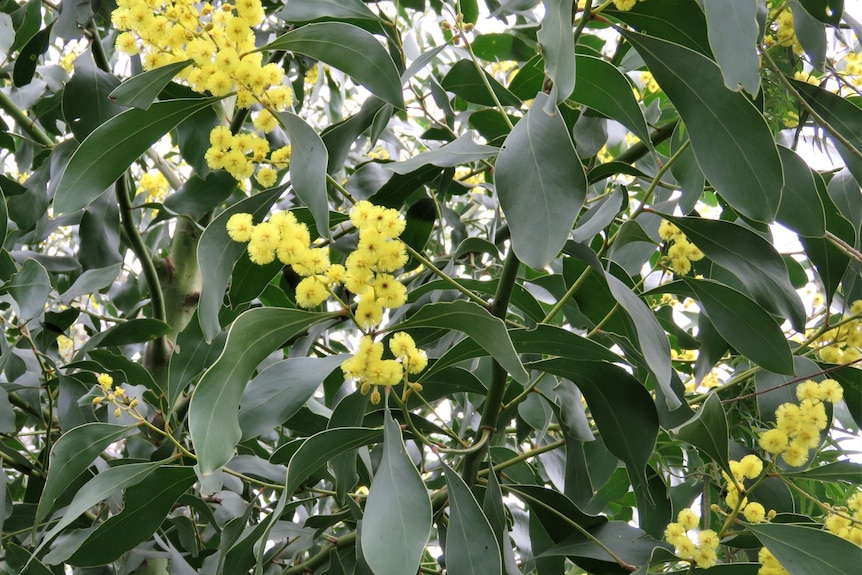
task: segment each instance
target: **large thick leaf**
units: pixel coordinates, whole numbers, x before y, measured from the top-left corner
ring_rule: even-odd
[[[579,54],[576,59],[577,63],[577,82],[571,95],[571,99],[583,104],[619,122],[628,128],[643,142],[650,142],[650,134],[642,112],[632,91],[631,84],[616,67],[603,59]]]
[[[463,479],[444,462],[443,469],[448,489],[449,503],[449,520],[446,536],[445,548],[447,572],[453,575],[500,575],[502,570],[502,559],[495,534],[481,508]]]
[[[778,148],[784,171],[785,186],[782,193],[782,198],[776,218],[779,222],[801,235],[812,237],[823,237],[826,229],[826,218],[823,207],[811,169],[801,157],[787,147],[779,146]]]
[[[324,430],[304,440],[300,446],[291,452],[287,448],[289,444],[275,451],[269,460],[273,463],[288,463],[286,487],[286,492],[290,495],[311,475],[340,453],[378,442],[383,438],[383,431],[378,429],[359,427],[341,427]]]
[[[862,481],[862,464],[850,461],[837,461],[832,463],[810,468],[803,471],[795,472],[783,472],[787,475],[798,478],[830,482],[844,481],[852,484],[859,485]]]
[[[263,371],[247,385],[242,395],[238,417],[243,439],[248,439],[270,430],[287,420],[298,411],[322,384],[324,379],[345,360],[344,356],[328,356],[326,357],[300,357],[283,360],[272,365]]]
[[[431,506],[425,485],[407,453],[398,424],[387,411],[385,415],[383,454],[380,464],[371,484],[363,519],[363,527],[360,542],[363,554],[375,575],[401,575],[417,572],[429,537],[432,520]],[[384,532],[387,536],[381,537]]]
[[[229,461],[233,455],[234,447],[242,435],[237,416],[237,412],[244,388],[254,370],[261,361],[291,338],[303,332],[315,323],[331,317],[331,315],[290,309],[268,308],[255,308],[245,312],[236,319],[230,328],[224,350],[214,364],[204,373],[192,396],[189,409],[189,430],[196,453],[201,474],[206,475],[213,473]]]
[[[288,22],[305,22],[323,18],[344,19],[357,19],[380,20],[361,0],[290,0],[278,14],[280,18]]]
[[[856,182],[848,168],[844,168],[832,177],[828,185],[828,193],[838,211],[842,217],[850,222],[855,230],[857,243],[862,232],[862,189],[860,189],[860,183]],[[862,159],[856,161],[862,163]]]
[[[763,308],[743,294],[715,281],[686,279],[685,284],[690,295],[698,300],[718,333],[740,353],[767,370],[783,374],[793,374],[793,359],[789,345],[777,323]],[[666,285],[662,287],[670,293],[675,293]]]
[[[124,554],[150,538],[162,523],[176,501],[197,479],[192,467],[165,466],[157,469],[132,489],[127,490],[123,510],[108,519],[97,528],[68,560],[69,564],[77,566],[93,566],[104,565],[114,562]]]
[[[799,0],[801,4],[808,13],[822,22],[838,26],[843,15],[844,9],[844,0]]]
[[[63,118],[77,140],[82,141],[94,130],[111,118],[123,111],[123,107],[111,101],[107,95],[120,83],[117,77],[98,68],[88,54],[76,60],[72,78],[66,85],[63,91]]]
[[[121,464],[103,471],[88,481],[76,494],[58,522],[48,531],[34,553],[36,554],[59,533],[74,522],[81,515],[95,505],[118,491],[136,485],[165,464],[164,460],[154,462]]]
[[[98,422],[85,424],[70,430],[61,436],[52,447],[48,475],[36,512],[34,521],[37,525],[51,510],[57,499],[76,477],[91,465],[95,459],[101,453],[112,443],[130,434],[135,430],[135,426],[124,426]]]
[[[576,78],[575,73],[576,67],[574,37],[572,32],[573,12],[573,2],[569,0],[545,0],[545,15],[543,19],[541,28],[538,33],[538,39],[545,62],[545,70],[548,76],[553,82],[551,96],[546,101],[544,111],[548,114],[556,113],[555,107],[567,99],[576,86]]]
[[[645,469],[654,448],[659,426],[655,405],[648,391],[630,374],[620,367],[602,362],[586,361],[559,358],[530,363],[529,367],[569,379],[578,386],[585,398],[598,428],[609,451],[621,459],[625,464],[633,482],[638,482],[643,486],[647,485]],[[631,433],[635,428],[638,433]]]
[[[789,80],[818,115],[846,140],[855,150],[851,150],[846,146],[829,134],[848,168],[858,183],[862,184],[862,161],[857,154],[862,153],[862,130],[858,130],[862,122],[862,109],[846,99],[821,88],[807,83],[794,80]]]
[[[791,575],[858,575],[859,567],[862,562],[862,548],[825,530],[800,525],[773,523],[754,524],[747,527],[775,557]]]
[[[251,213],[259,222],[269,210],[272,204],[282,192],[279,188],[256,194],[237,203],[224,211],[210,223],[200,238],[197,249],[197,255],[202,277],[198,314],[203,334],[207,341],[211,341],[222,329],[218,318],[222,305],[225,291],[231,277],[231,273],[237,259],[243,255],[246,249],[244,245],[231,240],[226,229],[226,222],[235,213]]]
[[[567,538],[542,553],[541,557],[562,555],[568,557],[575,563],[591,572],[612,573],[616,572],[625,573],[614,558],[608,554],[608,549],[631,566],[648,566],[653,552],[657,547],[670,550],[670,545],[651,537],[642,530],[621,521],[611,521],[589,529],[590,539],[580,533]]]
[[[398,71],[390,55],[372,34],[356,26],[342,22],[320,22],[306,25],[286,33],[260,49],[260,51],[284,50],[299,53],[317,59],[346,73],[377,96],[399,108],[403,108],[403,95]]]
[[[290,168],[291,183],[295,193],[303,201],[313,214],[318,233],[326,237],[329,233],[329,213],[327,199],[326,174],[328,162],[328,153],[325,145],[318,134],[302,119],[290,112],[283,112],[275,115],[288,134],[292,145]]]
[[[169,64],[135,75],[114,88],[110,94],[110,98],[120,104],[146,110],[179,72],[193,63],[192,59]]]
[[[470,59],[462,59],[455,63],[440,82],[441,87],[466,101],[484,106],[494,106],[496,102],[490,93],[478,70]],[[520,100],[488,73],[483,71],[484,76],[500,103],[505,106],[516,106],[520,104]]]
[[[722,469],[730,473],[728,443],[728,430],[727,419],[718,394],[712,393],[707,398],[692,419],[680,427],[677,432],[678,438],[691,444],[707,455],[720,465]]]
[[[385,168],[398,174],[405,175],[415,171],[427,165],[432,165],[440,167],[456,167],[487,158],[498,153],[499,149],[494,147],[474,143],[471,133],[467,132],[453,141],[433,150],[423,153],[404,161],[386,164]]]
[[[711,56],[706,18],[699,4],[691,0],[666,0],[662,2],[639,2],[626,12],[607,8],[603,13],[610,15],[628,24],[634,29],[679,45],[687,47],[708,57]]]
[[[147,110],[129,109],[113,117],[90,133],[73,154],[58,183],[53,206],[55,214],[72,212],[84,208],[120,177],[127,168],[154,143],[184,120],[196,112],[212,105],[218,98],[173,100],[154,104]]]
[[[712,51],[719,66],[727,88],[736,91],[741,88],[755,97],[760,90],[760,63],[757,49],[759,30],[757,18],[758,0],[737,0],[729,3],[724,0],[704,0],[703,5],[708,27],[708,38]]]
[[[721,195],[738,211],[755,220],[767,222],[773,220],[779,205],[784,182],[781,162],[770,130],[764,118],[744,94],[726,90],[720,68],[716,64],[704,56],[677,44],[632,32],[622,32],[623,36],[635,47],[662,88],[675,105],[687,128],[694,152],[705,175]]]
[[[746,227],[726,221],[692,217],[688,218],[669,217],[703,253],[706,257],[735,275],[758,304],[768,311],[788,320],[797,331],[804,331],[806,316],[804,306],[790,279],[786,264],[773,245]]]
[[[549,96],[540,93],[523,119],[515,125],[497,159],[495,180],[497,193],[512,234],[512,248],[522,262],[536,269],[541,269],[557,257],[583,204],[586,192],[586,176],[570,138],[567,127],[559,113],[550,116],[541,109]]]
[[[101,290],[110,286],[120,273],[121,267],[121,263],[116,263],[103,268],[93,269],[88,269],[77,278],[69,288],[60,295],[60,299],[61,303],[68,305],[73,299],[82,295],[88,295]]]
[[[526,384],[529,378],[515,350],[504,323],[476,303],[461,300],[457,301],[427,304],[406,321],[392,329],[403,329],[425,327],[433,327],[461,331],[474,340],[486,351],[518,382]]]
[[[7,293],[14,299],[18,309],[18,322],[23,323],[40,315],[43,311],[51,290],[50,278],[45,268],[34,259],[27,259],[19,271],[13,274],[11,278],[0,289],[0,293]]]

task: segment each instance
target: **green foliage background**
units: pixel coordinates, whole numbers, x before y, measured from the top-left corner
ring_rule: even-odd
[[[291,144],[291,166],[278,166],[273,187],[212,168],[205,158],[212,128],[253,131],[252,115],[235,105],[235,94],[198,93],[188,88],[184,59],[144,71],[140,57],[119,53],[112,1],[0,2],[2,196],[0,200],[0,460],[5,480],[0,505],[3,572],[29,574],[359,574],[771,573],[768,555],[793,575],[858,573],[862,469],[845,439],[862,425],[860,353],[862,282],[862,30],[838,0],[459,1],[267,1],[254,40],[264,59],[282,68],[295,100],[267,137],[272,149]],[[376,329],[358,330],[347,306],[332,300],[309,312],[296,306],[297,273],[282,264],[254,265],[224,227],[232,214],[251,213],[258,224],[275,210],[291,210],[338,264],[357,246],[348,212],[358,199],[400,211],[410,260],[399,273],[409,298]],[[397,385],[374,405],[339,369],[363,333],[383,341],[396,331],[408,332],[431,359],[410,393]],[[828,421],[801,466],[764,451],[758,440],[802,381],[828,378],[840,383],[844,399],[826,405]],[[720,540],[713,562],[694,561],[664,539],[668,526],[688,507],[699,514],[696,531],[714,530]],[[730,489],[771,511],[768,522],[756,522],[726,496]],[[661,223],[671,222],[697,250],[681,262]],[[748,482],[728,478],[746,454],[765,464]],[[815,150],[827,150],[836,168],[813,166]],[[799,237],[790,254],[775,238]],[[126,395],[104,391],[105,375]],[[131,2],[145,10],[165,5]]]

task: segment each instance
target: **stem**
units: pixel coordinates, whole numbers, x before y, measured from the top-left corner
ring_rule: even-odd
[[[780,82],[796,100],[801,108],[807,112],[819,124],[830,133],[834,139],[844,146],[855,156],[862,161],[862,152],[858,149],[846,138],[841,134],[828,122],[806,101],[795,87],[789,81],[765,49],[761,49],[760,52],[767,64],[776,74]]]
[[[335,188],[338,192],[352,203],[356,205],[357,200],[351,195],[341,183],[334,179],[331,175],[327,173],[326,176],[327,182]]]
[[[846,255],[860,263],[862,263],[862,253],[828,230],[826,232],[826,239],[840,250]]]
[[[48,147],[54,147],[54,141],[32,120],[19,108],[14,103],[5,92],[0,91],[0,109],[9,114],[21,130],[23,132],[38,143]]]
[[[639,206],[632,213],[628,219],[634,220],[644,209],[648,201],[651,197],[655,189],[660,183],[662,178],[672,166],[690,146],[690,140],[686,140],[680,147],[658,171],[646,192]],[[615,238],[611,238],[608,243],[606,249],[612,244]]]
[[[450,277],[444,272],[438,268],[429,260],[420,253],[412,248],[408,244],[404,243],[405,248],[410,255],[421,262],[427,268],[440,278],[469,299],[487,309],[491,309],[487,302],[470,290],[466,288]]]
[[[320,551],[303,562],[283,570],[281,575],[302,575],[311,572],[328,561],[330,552],[334,549],[340,549],[355,544],[357,535],[354,531],[338,538],[332,543],[325,545]]]
[[[494,102],[495,106],[507,125],[511,132],[514,126],[497,95],[494,91],[488,79],[486,72],[479,62],[472,49],[470,42],[467,37],[463,28],[463,24],[460,20],[456,20],[461,39],[463,39],[465,47],[473,63],[481,78],[486,89]]]
[[[508,372],[495,360],[492,367],[492,376],[478,429],[494,432],[497,427],[508,376]],[[496,317],[505,320],[520,263],[511,246],[500,275],[496,293],[490,309],[491,313]],[[476,481],[480,464],[487,450],[483,445],[482,448],[472,452],[465,457],[462,476],[468,485],[472,485]]]
[[[592,269],[588,265],[574,283],[547,314],[542,322],[543,324],[551,321],[562,309],[565,305],[573,296],[586,280]]]
[[[638,142],[619,155],[615,160],[616,161],[632,164],[646,155],[650,152],[651,147],[643,142]],[[671,137],[680,120],[674,120],[658,127],[650,136],[650,142],[653,147],[665,141]]]

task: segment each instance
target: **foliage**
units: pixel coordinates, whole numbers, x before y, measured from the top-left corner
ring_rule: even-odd
[[[850,575],[862,560],[862,466],[851,457],[862,421],[862,108],[862,31],[839,0],[416,1],[302,0],[59,2],[5,0],[0,11],[2,155],[0,253],[0,454],[5,480],[0,513],[3,573],[270,574],[376,574],[738,573]]]

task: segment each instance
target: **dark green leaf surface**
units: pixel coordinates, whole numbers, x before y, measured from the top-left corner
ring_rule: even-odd
[[[515,125],[497,159],[495,180],[501,206],[507,218],[512,235],[513,249],[521,261],[535,269],[541,269],[553,260],[559,253],[583,204],[586,192],[586,177],[560,113],[549,117],[542,109],[548,96],[540,93],[524,118]]]
[[[162,91],[180,71],[192,64],[193,60],[184,61],[171,63],[139,74],[130,78],[114,88],[109,97],[119,104],[147,110]]]
[[[857,485],[862,483],[862,464],[850,461],[839,461],[811,468],[802,471],[788,473],[791,477],[806,479],[829,482],[843,481]]]
[[[497,540],[488,520],[465,482],[457,473],[444,463],[443,468],[449,495],[449,520],[445,545],[447,572],[453,575],[500,575],[502,571],[502,561]]]
[[[677,44],[631,32],[623,32],[623,36],[636,48],[662,88],[677,108],[687,128],[694,152],[704,173],[719,193],[737,210],[754,220],[768,222],[773,220],[778,208],[784,183],[781,162],[771,133],[762,115],[743,94],[726,90],[719,67],[706,57]]]
[[[360,542],[364,556],[375,575],[402,575],[417,571],[429,538],[432,519],[430,502],[425,485],[407,453],[399,426],[387,411],[385,416],[383,454],[380,464],[372,482],[365,508],[362,533]],[[380,533],[387,533],[388,537],[381,537]]]
[[[707,455],[720,465],[722,469],[730,473],[728,445],[728,430],[727,419],[718,394],[712,393],[707,398],[692,419],[680,427],[677,432],[678,438],[691,444]]]
[[[541,28],[537,35],[545,62],[545,69],[546,73],[553,83],[550,96],[546,101],[544,111],[548,114],[556,114],[556,106],[567,99],[576,86],[576,67],[574,37],[572,30],[573,14],[573,3],[569,0],[545,0],[545,15],[543,19]]]
[[[837,26],[840,22],[844,11],[844,0],[800,0],[800,3],[807,12],[819,20],[825,23]]]
[[[720,0],[704,0],[703,5],[708,27],[708,38],[712,51],[721,70],[725,85],[730,90],[736,91],[743,89],[754,97],[758,94],[760,87],[760,64],[757,47],[760,32],[757,20],[758,0],[738,0],[731,2]]]
[[[775,557],[791,575],[858,575],[859,567],[862,562],[862,548],[827,531],[800,525],[772,523],[755,524],[747,527]]]
[[[828,185],[828,193],[841,216],[850,222],[856,232],[857,241],[862,233],[862,190],[860,184],[856,182],[848,169],[844,168],[832,177]]]
[[[603,12],[628,24],[638,31],[688,48],[707,56],[711,56],[706,19],[700,5],[690,0],[668,0],[661,2],[638,2],[629,11],[607,10]]]
[[[260,49],[262,51],[283,50],[295,52],[317,59],[346,73],[377,96],[399,108],[403,108],[403,95],[398,71],[390,55],[372,34],[354,25],[342,22],[320,22],[306,25],[286,33]]]
[[[122,106],[116,104],[109,99],[108,95],[119,84],[119,80],[114,75],[97,68],[91,57],[86,56],[77,58],[72,79],[67,83],[63,93],[63,117],[77,140],[82,141],[99,126],[124,110]]]
[[[68,213],[84,208],[120,177],[127,168],[156,141],[182,121],[198,111],[217,102],[217,97],[185,100],[175,100],[153,104],[148,110],[129,109],[113,117],[90,133],[73,154],[58,183],[53,205],[55,213]]]
[[[38,316],[42,313],[51,290],[50,278],[45,268],[34,259],[27,259],[19,270],[0,289],[0,293],[7,293],[14,299],[18,309],[18,320],[23,323]]]
[[[380,20],[361,0],[290,0],[278,14],[280,18],[288,22],[305,22],[325,18],[365,19],[370,20]]]
[[[242,435],[237,416],[237,410],[244,388],[253,371],[261,361],[291,338],[303,332],[312,325],[330,317],[330,314],[321,314],[289,309],[257,308],[246,311],[237,318],[230,328],[224,350],[214,364],[204,373],[192,396],[189,409],[189,430],[195,449],[201,474],[210,475],[229,461],[233,455],[234,447]]]
[[[511,376],[520,383],[527,383],[529,378],[520,361],[504,324],[500,319],[493,316],[485,309],[475,303],[464,301],[456,301],[425,305],[405,322],[392,328],[394,330],[424,327],[451,329],[463,332],[474,340],[506,369]]]
[[[819,196],[812,171],[801,157],[791,150],[783,146],[778,147],[784,171],[785,186],[782,193],[782,198],[776,218],[779,222],[801,235],[812,237],[821,237],[825,234],[826,226],[826,219],[822,203]]]
[[[472,61],[468,59],[462,59],[454,64],[443,79],[440,84],[445,90],[451,92],[466,101],[484,106],[494,106],[495,102],[478,71]],[[482,72],[495,94],[503,106],[519,106],[520,100],[510,92],[488,73]]]
[[[35,522],[39,523],[50,511],[59,496],[109,445],[134,432],[134,427],[103,423],[88,423],[68,431],[59,438],[52,448],[48,476],[35,516]]]
[[[325,237],[329,234],[329,212],[327,200],[326,171],[328,163],[328,153],[326,147],[317,132],[298,116],[289,112],[283,112],[275,115],[288,134],[292,145],[290,167],[291,183],[295,192],[312,212],[319,234]]]

